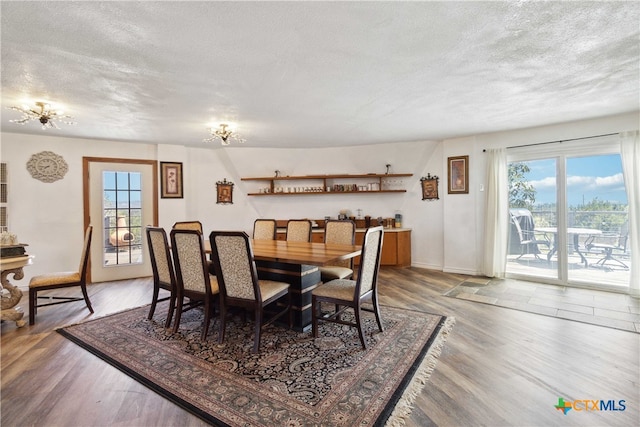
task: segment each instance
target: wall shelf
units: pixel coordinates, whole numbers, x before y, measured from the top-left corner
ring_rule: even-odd
[[[405,193],[406,189],[398,188],[399,178],[409,177],[414,174],[372,174],[343,174],[264,177],[251,177],[241,178],[242,181],[255,181],[265,183],[269,185],[261,188],[259,192],[249,192],[248,196],[292,196],[303,195],[336,194]],[[295,181],[299,181],[297,185],[293,185]]]

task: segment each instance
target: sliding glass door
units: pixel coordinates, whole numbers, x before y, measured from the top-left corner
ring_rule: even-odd
[[[606,153],[600,154],[593,150],[593,155],[584,149],[572,151],[566,150],[553,156],[542,156],[538,153],[521,153],[510,157],[509,164],[510,225],[507,273],[513,277],[532,278],[553,283],[623,290],[629,286],[628,204],[622,174],[620,155],[616,153]]]

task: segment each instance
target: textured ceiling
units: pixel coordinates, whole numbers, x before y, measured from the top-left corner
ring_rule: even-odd
[[[44,132],[61,136],[202,146],[208,124],[232,121],[252,147],[321,147],[439,139],[613,115],[640,109],[640,2],[66,2],[1,2],[2,130],[10,132],[43,133],[37,122],[21,126],[8,122],[21,116],[5,107],[43,100],[60,105],[78,124]]]

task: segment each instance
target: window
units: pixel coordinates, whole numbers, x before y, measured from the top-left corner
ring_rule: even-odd
[[[142,231],[141,172],[125,172],[103,171],[103,212],[105,236],[103,253],[105,266],[113,266],[127,264],[142,264]]]
[[[510,227],[507,263],[507,273],[512,276],[542,278],[551,283],[583,285],[611,289],[617,287],[628,289],[630,277],[630,258],[625,239],[628,221],[628,206],[618,145],[611,139],[602,138],[598,141],[581,141],[574,144],[557,144],[553,146],[521,148],[509,153]]]

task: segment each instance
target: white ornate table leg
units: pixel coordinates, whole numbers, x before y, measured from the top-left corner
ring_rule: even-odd
[[[0,289],[1,295],[1,310],[0,319],[4,321],[5,320],[15,321],[17,327],[23,327],[26,323],[26,321],[22,319],[24,315],[20,307],[16,307],[20,300],[23,294],[21,290],[10,283],[7,276],[12,273],[15,280],[19,280],[24,277],[23,268],[19,267],[2,271],[0,277],[1,285]]]

